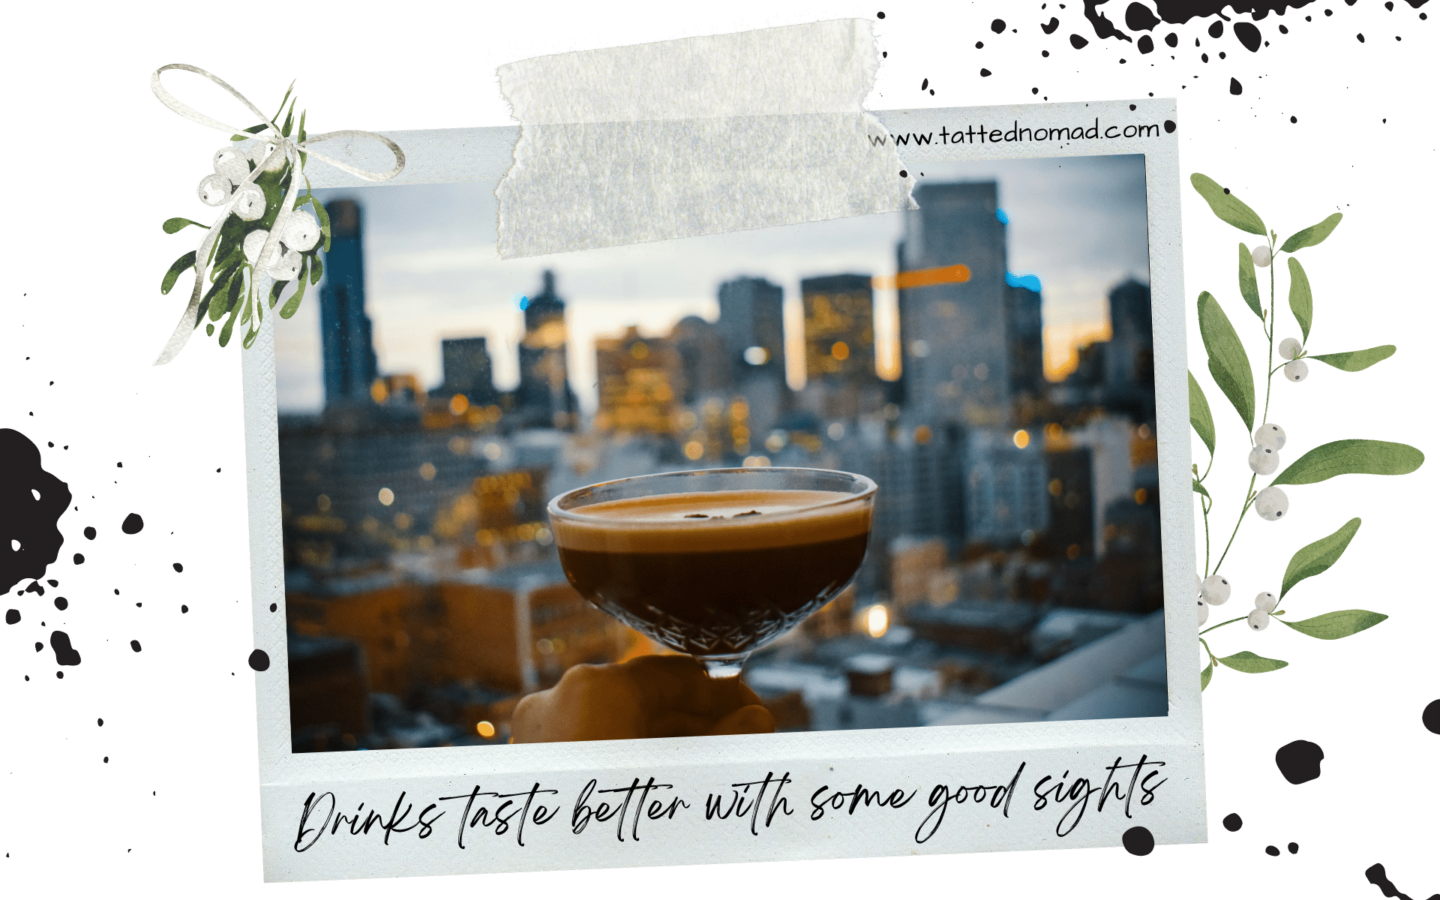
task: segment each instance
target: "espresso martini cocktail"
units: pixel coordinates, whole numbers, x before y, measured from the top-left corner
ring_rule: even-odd
[[[875,483],[862,475],[813,469],[750,468],[668,473],[620,480],[579,489],[551,500],[549,511],[560,559],[568,580],[582,595],[629,626],[673,649],[700,658],[715,677],[737,676],[747,654],[778,637],[836,596],[853,578],[863,561],[870,532]]]

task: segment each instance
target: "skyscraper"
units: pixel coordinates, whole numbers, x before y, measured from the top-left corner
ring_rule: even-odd
[[[904,289],[899,292],[902,379],[906,406],[916,419],[933,423],[956,422],[981,426],[996,426],[1009,421],[1011,392],[1007,308],[1005,224],[999,215],[997,183],[991,182],[922,184],[914,190],[919,209],[905,213],[904,238],[897,251],[900,272],[964,265],[969,269],[970,279]]]
[[[777,425],[781,417],[790,409],[791,393],[786,380],[786,360],[784,334],[783,291],[781,287],[762,278],[738,278],[721,284],[718,295],[720,316],[717,326],[727,347],[735,391],[744,397],[747,405],[747,426],[757,444]]]
[[[633,325],[618,337],[597,339],[595,343],[597,380],[599,385],[599,405],[594,425],[598,431],[671,435],[675,429],[675,419],[679,406],[676,385],[683,380],[682,361],[672,341],[664,338],[643,338]]]
[[[1105,353],[1105,396],[1109,404],[1124,410],[1140,421],[1153,421],[1155,414],[1154,381],[1153,330],[1150,290],[1148,286],[1133,279],[1129,279],[1111,289],[1108,296],[1112,335]]]
[[[1042,397],[1045,391],[1042,303],[1038,278],[1031,277],[1018,278],[1007,275],[1006,305],[1007,337],[1009,346],[1010,388],[1012,395],[1018,402],[1025,398],[1033,401]]]
[[[884,404],[881,386],[876,371],[872,279],[869,275],[843,274],[801,280],[804,315],[805,356],[807,381],[802,400],[813,412],[827,419],[850,419],[875,410]]]
[[[785,357],[782,288],[762,278],[737,278],[720,285],[718,297],[720,316],[717,326],[726,343],[734,368],[736,383],[755,375],[765,374],[785,381]]]
[[[565,321],[565,304],[555,291],[554,272],[545,269],[540,292],[522,302],[525,322],[525,334],[519,349],[520,381],[517,391],[516,411],[528,425],[550,428],[571,429],[576,425],[576,397],[569,383],[566,352],[567,332]]]
[[[488,405],[495,400],[491,358],[487,346],[487,338],[481,337],[445,339],[441,342],[443,377],[440,393],[450,395],[463,394],[471,405]]]
[[[325,282],[321,289],[321,327],[324,386],[327,407],[369,402],[371,385],[377,375],[377,360],[373,345],[371,322],[365,311],[364,269],[362,239],[362,210],[354,200],[339,199],[325,206],[332,228],[331,248],[325,253]]]

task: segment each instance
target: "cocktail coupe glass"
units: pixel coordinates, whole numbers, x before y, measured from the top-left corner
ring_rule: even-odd
[[[671,472],[633,477],[576,489],[550,500],[548,510],[562,566],[571,585],[600,609],[665,646],[699,659],[713,678],[737,677],[750,653],[780,637],[835,597],[851,582],[864,559],[877,484],[863,475],[821,469],[758,467]]]

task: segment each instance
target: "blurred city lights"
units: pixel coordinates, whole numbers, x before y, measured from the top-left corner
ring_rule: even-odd
[[[888,631],[890,620],[888,608],[883,604],[875,604],[868,608],[864,615],[865,630],[873,638],[881,637]]]

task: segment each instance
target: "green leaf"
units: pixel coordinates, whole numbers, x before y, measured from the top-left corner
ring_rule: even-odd
[[[1291,278],[1289,301],[1291,309],[1301,327],[1302,333],[1302,343],[1307,341],[1312,322],[1313,304],[1312,292],[1306,273],[1297,259],[1290,257],[1288,261]]]
[[[1425,457],[1421,451],[1406,444],[1360,439],[1348,439],[1325,444],[1308,451],[1283,471],[1271,482],[1271,486],[1314,484],[1340,475],[1351,474],[1400,475],[1411,473],[1420,467]]]
[[[1284,661],[1262,657],[1247,651],[1243,651],[1228,657],[1222,657],[1218,659],[1220,663],[1238,671],[1253,674],[1271,672],[1285,667],[1289,664]]]
[[[306,291],[307,282],[305,264],[302,260],[302,267],[299,275],[295,281],[297,285],[296,290],[281,308],[280,313],[281,319],[290,319],[298,309]]]
[[[1296,622],[1281,620],[1287,626],[1309,636],[1324,640],[1334,640],[1352,635],[1372,627],[1387,619],[1386,615],[1364,610],[1355,609],[1336,611]]]
[[[238,267],[227,271],[223,277],[216,281],[206,293],[202,299],[201,307],[202,315],[208,308],[208,314],[211,321],[218,321],[224,314],[226,310],[225,304],[215,298],[223,296],[222,292],[228,292],[230,284],[237,275],[239,271]]]
[[[253,344],[259,333],[257,329],[251,329],[246,335],[242,344],[244,348],[249,349]]]
[[[1213,663],[1207,663],[1207,665],[1201,673],[1201,690],[1204,691],[1210,682],[1213,674]]]
[[[214,325],[206,323],[206,330],[207,336],[213,336],[214,332]]]
[[[307,193],[300,199],[309,203],[314,209],[322,231],[323,239],[322,250],[329,252],[331,241],[331,226],[327,211],[322,203],[311,193]]]
[[[1361,525],[1359,517],[1352,519],[1334,533],[1302,548],[1292,558],[1284,575],[1280,597],[1284,597],[1289,590],[1302,580],[1321,574],[1333,565],[1343,553]]]
[[[277,281],[272,284],[269,294],[268,306],[273,309],[278,301],[280,295],[286,282],[279,282]]]
[[[203,228],[207,227],[201,223],[182,217],[175,217],[165,221],[162,226],[165,233],[170,234],[174,234],[186,227],[192,225]]]
[[[235,318],[231,314],[220,327],[220,340],[215,342],[220,345],[220,350],[225,350],[225,348],[230,346],[230,338],[235,332]]]
[[[1264,317],[1259,294],[1254,261],[1250,251],[1243,242],[1239,244],[1239,285],[1242,296],[1246,303],[1263,322]]]
[[[293,81],[287,89],[277,112],[271,119],[271,122],[279,118],[281,113],[285,110],[286,105],[289,101],[293,90],[294,83]]]
[[[323,263],[318,253],[308,258],[310,261],[310,285],[318,284],[322,276],[323,272]]]
[[[262,123],[258,125],[248,127],[244,130],[245,134],[238,134],[231,137],[231,142],[238,142],[247,140],[265,130],[267,125]]]
[[[1209,405],[1198,383],[1192,374],[1187,372],[1189,380],[1189,399],[1190,419],[1192,426],[1213,457],[1215,448],[1215,429],[1213,419]]]
[[[294,101],[291,101],[290,108],[287,112],[281,130],[282,136],[289,138],[294,124]]]
[[[1210,178],[1199,173],[1194,173],[1191,177],[1192,185],[1206,201],[1217,217],[1231,225],[1244,231],[1264,237],[1267,233],[1263,221],[1253,210]]]
[[[1397,348],[1393,345],[1384,345],[1363,350],[1311,356],[1307,358],[1325,363],[1342,370],[1350,372],[1356,372],[1367,368],[1393,355]]]
[[[177,259],[170,267],[162,279],[161,294],[168,294],[173,287],[180,274],[194,266],[196,261],[196,251],[190,251]]]
[[[1208,355],[1208,366],[1213,378],[1239,414],[1248,432],[1253,431],[1255,410],[1255,391],[1253,374],[1246,354],[1233,327],[1215,298],[1207,292],[1201,292],[1198,303],[1200,330]]]
[[[1192,479],[1192,488],[1193,492],[1198,493],[1209,499],[1213,499],[1206,489],[1204,487],[1197,479]]]
[[[1287,238],[1281,248],[1281,252],[1292,253],[1301,248],[1317,245],[1327,238],[1343,218],[1342,214],[1337,212],[1331,215],[1321,222],[1300,231]]]

